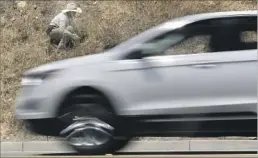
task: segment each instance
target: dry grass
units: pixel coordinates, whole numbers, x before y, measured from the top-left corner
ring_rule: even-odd
[[[10,1],[0,1],[1,29],[1,40],[0,44],[1,52],[1,97],[0,101],[1,111],[1,138],[6,137],[16,137],[21,129],[20,124],[13,117],[14,102],[15,96],[19,87],[20,77],[21,73],[27,69],[47,62],[101,51],[107,45],[118,43],[150,27],[168,19],[189,14],[205,12],[256,9],[256,0],[249,1],[245,0],[239,1],[229,1],[207,0],[203,1],[171,0],[155,1],[77,1],[84,11],[78,20],[78,27],[81,31],[81,33],[87,35],[86,40],[77,48],[70,52],[63,52],[59,54],[47,54],[47,37],[45,33],[45,29],[49,21],[66,3],[66,1],[27,1],[27,6],[24,8],[18,8],[14,2]]]

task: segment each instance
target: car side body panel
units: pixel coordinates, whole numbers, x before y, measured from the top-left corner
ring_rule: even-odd
[[[256,75],[257,69],[257,54],[255,49],[248,51],[222,52],[187,55],[157,56],[135,61],[126,60],[115,63],[113,72],[108,73],[112,84],[106,86],[116,86],[115,93],[121,95],[125,100],[126,104],[118,107],[124,115],[135,115],[188,114],[205,113],[238,112],[256,112],[256,86],[257,79]]]

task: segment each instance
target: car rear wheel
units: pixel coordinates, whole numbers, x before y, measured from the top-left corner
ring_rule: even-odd
[[[65,104],[61,109],[59,115],[59,119],[64,123],[66,127],[61,133],[66,139],[69,145],[73,148],[79,153],[84,154],[101,154],[112,153],[126,145],[129,140],[129,137],[122,137],[118,138],[116,132],[119,127],[117,122],[117,118],[107,104],[109,103],[102,95],[98,94],[90,94],[78,93],[80,94],[75,94],[69,97]]]

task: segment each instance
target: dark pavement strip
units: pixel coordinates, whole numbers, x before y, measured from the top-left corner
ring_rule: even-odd
[[[29,157],[42,158],[63,158],[67,157],[68,158],[89,158],[87,157],[96,158],[136,158],[174,158],[178,157],[183,158],[198,158],[202,157],[209,158],[257,158],[258,155],[256,154],[191,154],[185,155],[187,154],[174,154],[170,155],[164,154],[156,155],[158,154],[150,155],[104,155],[96,156],[90,155],[86,156],[72,155],[65,155],[67,154],[56,156],[52,155],[46,156],[29,155],[23,155],[15,154],[17,155],[12,154],[6,155],[5,154],[0,156],[3,158],[6,157],[26,157],[31,158]]]

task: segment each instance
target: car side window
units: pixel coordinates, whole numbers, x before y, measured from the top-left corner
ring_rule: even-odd
[[[175,55],[189,54],[204,53],[211,53],[218,52],[246,50],[253,49],[257,49],[257,16],[243,16],[239,17],[232,17],[218,18],[203,20],[196,22],[190,24],[178,29],[160,35],[142,44],[148,46],[148,51],[150,47],[151,48],[155,49],[154,53],[149,53],[148,56]],[[140,50],[136,52],[133,52],[126,57],[126,59],[139,59],[143,57]]]
[[[171,43],[171,44],[168,48],[164,48],[163,53],[157,55],[176,55],[185,54],[208,53],[230,51],[246,50],[251,49],[257,49],[257,17],[232,17],[234,18],[229,18],[213,19],[201,21],[191,24],[182,28],[158,37],[146,43],[157,43],[161,40],[173,38],[173,34],[181,34],[185,38],[179,41]]]
[[[212,27],[208,26],[205,21],[201,23],[197,23],[188,25],[183,28],[178,29],[164,35],[158,37],[146,43],[157,43],[162,40],[173,41],[169,46],[168,44],[166,49],[164,46],[163,52],[157,55],[171,55],[190,54],[194,54],[198,53],[211,52],[210,45],[210,41],[212,34]],[[180,35],[184,38],[182,38],[176,41],[171,40],[169,39],[173,39],[175,35]]]
[[[257,40],[249,41],[246,39],[251,39],[254,34],[250,34],[250,32],[257,32],[257,17],[241,17],[237,18],[221,19],[221,21],[214,21],[219,24],[219,25],[220,26],[213,30],[213,34],[211,39],[210,44],[213,50],[213,52],[230,51],[246,50],[253,49],[257,49]]]
[[[210,36],[208,35],[198,35],[189,38],[170,48],[169,48],[165,51],[165,55],[171,55],[188,54],[193,54],[209,52],[210,50],[209,44]]]

